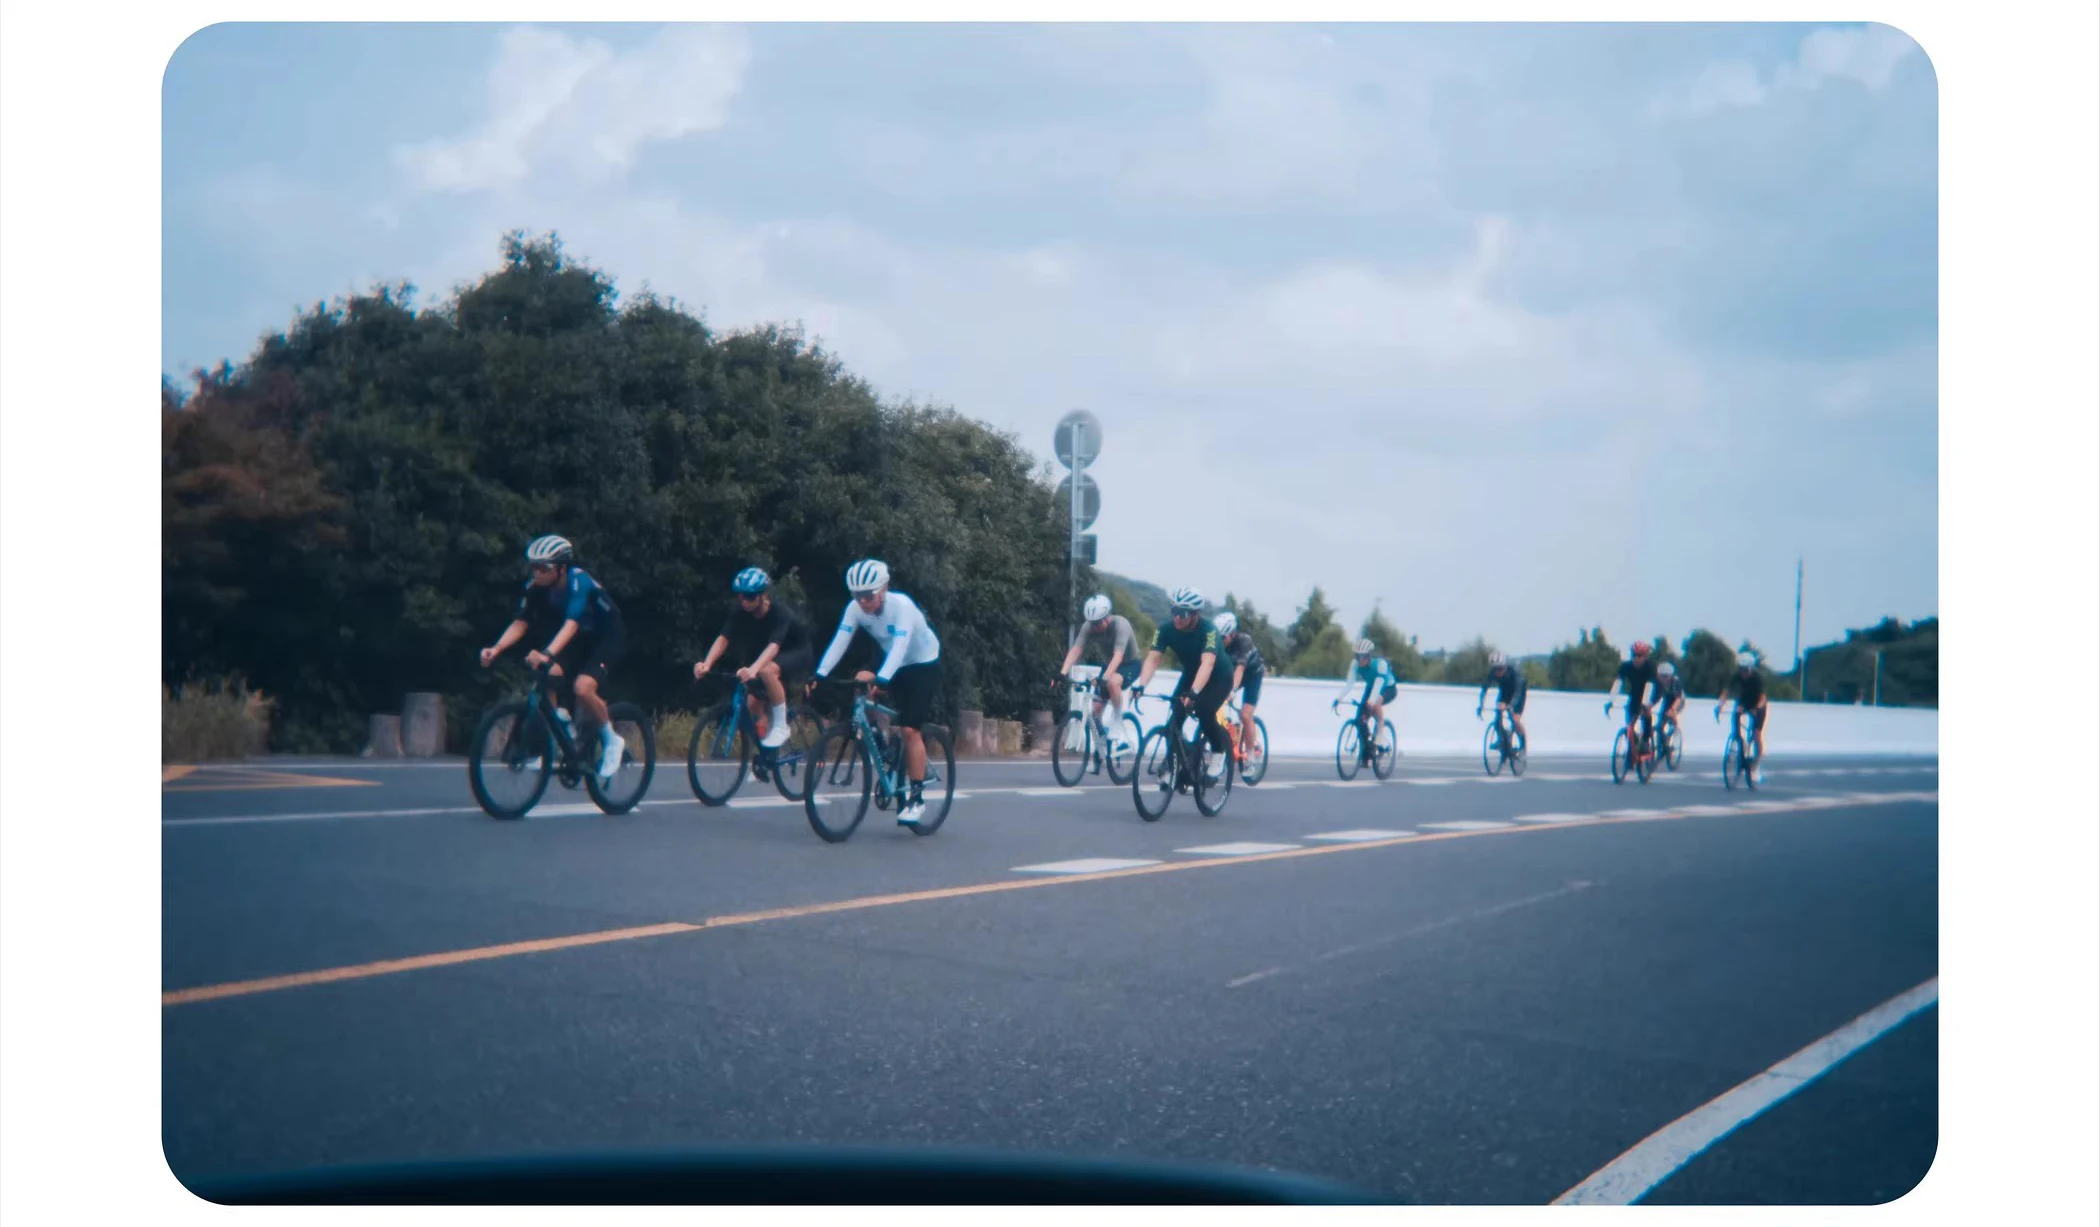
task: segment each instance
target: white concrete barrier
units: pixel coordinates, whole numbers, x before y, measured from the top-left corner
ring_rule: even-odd
[[[1934,755],[1938,753],[1937,710],[1772,702],[1765,748],[1773,755]],[[1394,724],[1402,756],[1478,755],[1487,719],[1474,717],[1478,688],[1403,683],[1385,715]],[[1334,752],[1340,727],[1352,709],[1346,702],[1338,716],[1328,705],[1344,689],[1338,680],[1272,678],[1265,679],[1258,712],[1269,733],[1272,755],[1326,757]],[[1623,721],[1623,694],[1607,717],[1602,693],[1533,690],[1529,692],[1524,718],[1532,753],[1608,756],[1615,731]],[[1680,717],[1687,755],[1720,757],[1729,729],[1729,715],[1713,720],[1714,699],[1689,698]],[[1178,681],[1178,673],[1161,670],[1153,679],[1138,714],[1148,732],[1166,717],[1166,699]],[[1352,699],[1361,693],[1360,682],[1348,691]]]

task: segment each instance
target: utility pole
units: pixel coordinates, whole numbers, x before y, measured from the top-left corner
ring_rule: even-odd
[[[1103,435],[1098,417],[1082,408],[1066,414],[1057,425],[1052,442],[1059,461],[1072,471],[1057,492],[1068,504],[1068,611],[1075,620],[1078,616],[1077,570],[1081,562],[1096,563],[1096,539],[1083,531],[1099,516],[1100,488],[1086,472],[1087,466],[1098,456]],[[1068,622],[1068,644],[1077,640],[1078,621]]]
[[[1881,668],[1882,649],[1876,648],[1875,653],[1875,664],[1872,705],[1878,707],[1879,679]]]
[[[1802,654],[1800,632],[1804,567],[1804,560],[1797,556],[1797,578],[1796,611],[1794,631],[1794,653],[1796,662],[1797,688],[1802,701],[1806,701],[1805,680],[1805,659]]]

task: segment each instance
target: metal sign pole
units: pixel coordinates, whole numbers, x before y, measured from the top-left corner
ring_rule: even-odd
[[[1075,423],[1073,429],[1073,463],[1069,507],[1068,558],[1068,646],[1078,640],[1077,602],[1077,544],[1079,533],[1081,483],[1084,475],[1085,428],[1083,423]]]

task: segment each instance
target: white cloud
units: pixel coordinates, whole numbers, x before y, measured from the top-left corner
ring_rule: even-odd
[[[483,191],[519,183],[545,162],[558,162],[583,179],[621,175],[630,168],[640,147],[723,126],[749,59],[748,42],[740,30],[674,25],[634,51],[620,53],[601,41],[526,26],[505,32],[487,80],[484,113],[479,127],[469,135],[399,148],[395,157],[424,190],[454,192]]]
[[[1893,27],[1876,24],[1857,28],[1822,28],[1804,36],[1795,59],[1778,66],[1767,80],[1754,65],[1742,60],[1712,60],[1679,96],[1659,98],[1653,111],[1699,117],[1727,108],[1760,106],[1782,91],[1811,91],[1834,79],[1854,81],[1874,90],[1887,89],[1897,65],[1920,48],[1906,35]]]

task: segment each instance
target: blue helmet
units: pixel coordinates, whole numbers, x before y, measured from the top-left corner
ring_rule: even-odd
[[[738,594],[754,594],[766,591],[771,585],[770,575],[759,567],[748,567],[737,573],[732,584],[733,591]]]

